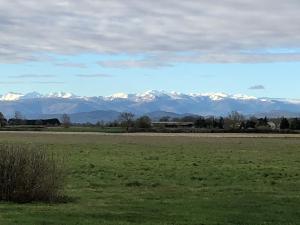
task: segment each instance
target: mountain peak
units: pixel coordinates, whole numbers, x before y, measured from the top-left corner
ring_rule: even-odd
[[[107,97],[107,98],[111,100],[118,99],[127,99],[129,97],[128,94],[124,93],[116,93],[112,95]]]
[[[136,100],[139,101],[152,101],[156,99],[156,98],[160,96],[165,95],[165,93],[161,91],[151,90],[149,90],[143,93],[137,94],[136,95]]]
[[[209,97],[211,100],[215,101],[219,101],[225,99],[223,98],[228,98],[229,96],[228,94],[222,93],[206,93],[204,94],[198,94],[199,97],[199,95],[202,96]]]
[[[67,99],[72,98],[76,98],[77,96],[72,93],[64,92],[51,92],[53,93],[48,93],[50,94],[46,95],[46,97],[51,98],[62,98]]]
[[[29,99],[38,98],[42,98],[43,96],[43,95],[37,92],[32,92],[28,93],[22,96],[22,99]]]
[[[233,99],[244,100],[254,100],[259,99],[253,96],[250,96],[242,94],[237,94],[232,96]]]

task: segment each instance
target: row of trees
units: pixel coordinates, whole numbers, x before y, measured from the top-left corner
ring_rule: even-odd
[[[283,130],[287,129],[294,130],[300,130],[300,118],[293,118],[289,119],[284,117],[280,118],[259,118],[253,117],[247,118],[243,115],[233,110],[227,117],[213,117],[191,116],[187,116],[180,118],[176,118],[164,117],[160,118],[159,122],[189,122],[193,123],[193,127],[197,128],[212,129],[232,129],[237,130],[260,129],[279,129]],[[151,128],[152,124],[151,119],[147,116],[143,116],[136,119],[135,118],[134,114],[125,112],[120,115],[119,120],[108,124],[110,126],[121,126],[125,127],[127,131],[132,127],[139,128]]]
[[[238,112],[233,111],[226,117],[210,117],[194,116],[192,115],[179,118],[163,117],[158,120],[161,122],[190,122],[194,128],[213,129],[224,129],[228,130],[232,129],[237,130],[260,129],[279,129],[283,130],[287,129],[294,130],[300,130],[300,118],[294,118],[290,119],[284,118],[272,118],[270,119],[266,117],[262,118],[254,118],[256,117],[247,118],[243,115]],[[123,126],[128,132],[130,128],[137,128],[148,129],[152,127],[152,123],[151,119],[147,116],[143,116],[136,118],[134,114],[130,112],[123,112],[116,121],[106,123],[104,122],[98,122],[95,126],[118,127]],[[63,114],[60,120],[62,125],[66,128],[71,127],[71,120],[69,115]],[[25,121],[25,117],[19,112],[15,112],[14,119],[21,121]],[[3,114],[0,111],[0,126],[2,127],[6,125],[7,121]]]
[[[280,129],[287,129],[296,130],[300,130],[300,119],[298,118],[294,118],[290,120],[289,120],[286,118],[282,118],[280,125]]]
[[[121,126],[125,127],[127,132],[128,132],[130,127],[142,128],[147,129],[147,128],[151,128],[152,124],[152,123],[151,119],[147,116],[144,116],[137,118],[135,121],[134,117],[135,117],[133,113],[127,112],[123,112],[125,113],[121,113],[119,117],[119,122]]]

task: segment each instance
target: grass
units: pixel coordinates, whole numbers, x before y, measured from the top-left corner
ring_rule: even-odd
[[[104,136],[79,134],[75,135],[27,134],[0,134],[0,142],[11,143],[33,143],[44,144],[49,151],[62,151],[67,155],[68,161],[67,167],[68,175],[66,194],[73,200],[63,204],[44,204],[38,203],[24,204],[0,203],[0,225],[12,225],[16,224],[29,225],[71,224],[84,225],[100,224],[111,225],[153,225],[258,225],[300,225],[300,139],[287,138],[283,139],[269,138],[216,138],[164,137]]]
[[[62,132],[97,132],[114,133],[121,133],[125,132],[125,129],[121,127],[100,127],[94,126],[96,127],[82,126],[72,126],[68,128],[60,127],[49,127],[44,130],[47,131],[53,131],[57,132],[61,131]]]

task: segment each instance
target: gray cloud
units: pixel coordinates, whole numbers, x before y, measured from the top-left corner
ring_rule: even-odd
[[[232,52],[232,53],[196,53],[195,52],[187,55],[179,55],[176,53],[160,53],[156,55],[148,56],[143,59],[121,60],[104,60],[97,63],[102,67],[127,68],[151,68],[168,67],[172,66],[177,63],[185,63],[187,62],[196,64],[201,62],[208,63],[258,63],[262,62],[266,63],[277,62],[283,62],[300,61],[300,54],[290,53],[281,53],[283,54],[275,53],[269,53],[261,54],[255,53],[249,54]]]
[[[241,1],[233,0],[187,0],[183,1],[165,0],[150,1],[144,0],[104,0],[100,1],[88,0],[75,1],[67,0],[47,0],[43,1],[33,0],[16,0],[12,1],[0,0],[0,62],[14,62],[48,60],[52,54],[75,54],[90,53],[113,54],[145,54],[145,59],[141,60],[105,61],[100,62],[101,66],[118,67],[153,67],[168,66],[178,62],[206,62],[215,63],[219,62],[230,63],[244,62],[249,63],[263,62],[300,61],[300,52],[266,52],[262,53],[257,50],[280,49],[284,48],[291,49],[300,48],[300,0],[245,0]],[[194,56],[178,55],[178,53],[192,52]]]
[[[39,74],[22,74],[18,75],[9,76],[12,78],[22,78],[26,79],[35,78],[47,78],[45,79],[56,77],[55,75]]]
[[[42,84],[46,84],[44,85],[51,84],[65,84],[65,82],[55,81],[37,81],[33,82],[30,83]]]
[[[103,78],[112,77],[112,75],[108,74],[78,74],[75,76],[83,78]]]
[[[29,82],[23,81],[1,81],[0,84],[7,85],[25,84],[31,84],[35,83],[36,84],[46,84],[44,85],[51,84],[64,84],[64,82],[56,81],[33,81]]]
[[[85,64],[81,63],[55,63],[56,66],[67,67],[82,68],[86,68],[87,66]]]
[[[16,78],[25,80],[30,79],[45,79],[54,78],[58,77],[56,75],[42,74],[22,74],[18,75],[14,75],[9,77],[12,78]],[[111,77],[114,75],[108,74],[77,74],[73,76],[84,78],[100,78]],[[63,82],[51,81],[35,81],[35,83],[61,83]],[[14,81],[10,81],[8,82],[13,82],[14,84]],[[19,80],[18,82],[20,82]]]
[[[248,88],[251,90],[263,90],[266,88],[262,85],[255,85]]]
[[[158,58],[160,57],[156,58],[150,57],[152,58],[147,58],[140,60],[107,60],[98,62],[99,65],[103,67],[114,68],[152,68],[167,67],[172,66],[171,62],[158,60],[160,59]]]

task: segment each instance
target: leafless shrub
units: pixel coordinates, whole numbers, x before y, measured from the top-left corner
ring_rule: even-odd
[[[65,179],[64,166],[64,160],[54,153],[51,153],[41,146],[33,145],[5,144],[0,144],[0,201],[10,201],[22,203],[37,201],[51,202],[56,201],[61,197]]]

